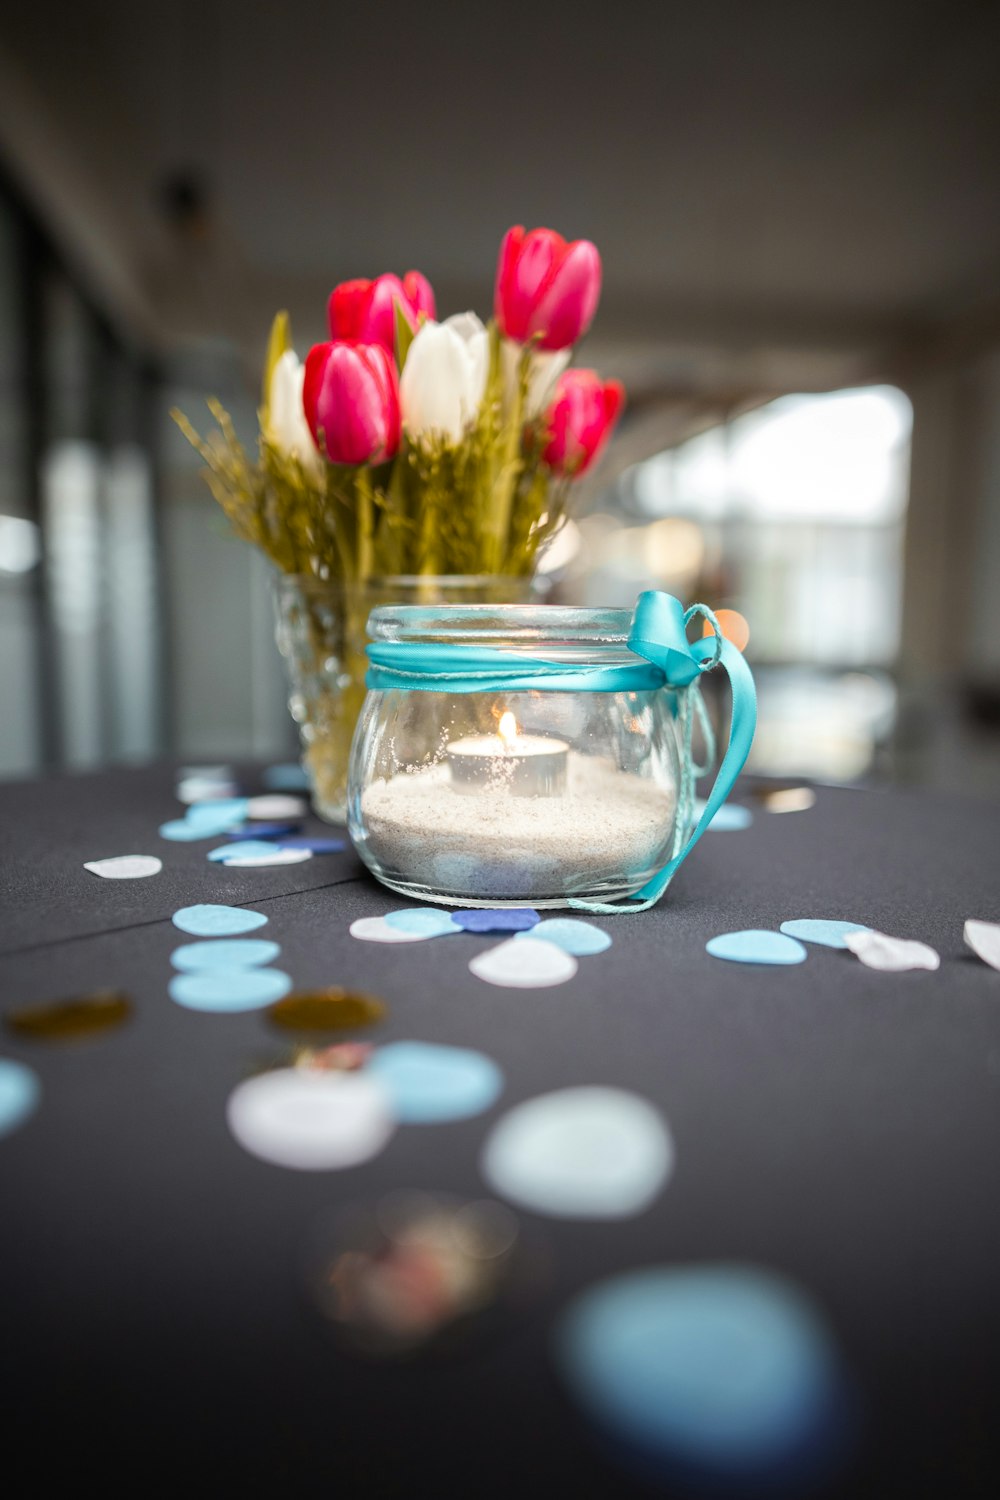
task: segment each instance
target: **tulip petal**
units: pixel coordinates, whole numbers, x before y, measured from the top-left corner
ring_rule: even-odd
[[[529,334],[540,334],[542,349],[562,349],[576,343],[591,324],[599,299],[601,284],[601,261],[596,247],[589,241],[582,240],[573,243],[542,290],[528,322]]]

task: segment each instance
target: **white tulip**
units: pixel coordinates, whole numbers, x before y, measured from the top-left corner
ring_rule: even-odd
[[[418,330],[409,349],[400,382],[400,400],[403,423],[412,437],[435,434],[458,444],[475,417],[483,398],[488,374],[489,352],[487,331],[476,314],[469,312],[452,316],[441,323],[427,321]]]
[[[548,351],[534,349],[529,354],[528,380],[523,415],[526,419],[535,417],[544,410],[552,395],[557,379],[570,364],[571,349]],[[505,397],[508,408],[512,405],[516,391],[523,346],[505,337],[500,345]]]
[[[316,447],[304,413],[303,400],[304,367],[293,350],[288,349],[278,358],[273,371],[269,390],[267,436],[272,445],[286,455],[297,458],[304,468],[316,478],[323,472],[323,459]]]

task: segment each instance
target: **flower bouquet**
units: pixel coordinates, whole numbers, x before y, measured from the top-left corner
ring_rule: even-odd
[[[597,248],[585,239],[568,243],[551,229],[509,229],[501,245],[495,282],[494,317],[487,326],[471,311],[437,322],[433,288],[420,272],[344,282],[333,289],[328,306],[330,341],[313,346],[302,364],[293,349],[287,313],[274,319],[266,361],[256,456],[247,453],[220,403],[208,403],[218,429],[203,440],[179,411],[172,415],[207,463],[207,481],[238,535],[260,547],[278,568],[279,645],[291,664],[294,688],[289,706],[300,725],[318,812],[337,820],[343,814],[349,744],[364,695],[365,620],[373,603],[524,599],[540,551],[563,524],[570,486],[594,463],[620,414],[624,389],[589,369],[569,368],[572,349],[592,322],[600,292],[601,266]]]

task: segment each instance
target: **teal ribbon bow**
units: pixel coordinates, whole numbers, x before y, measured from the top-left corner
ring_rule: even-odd
[[[457,693],[504,691],[588,691],[623,692],[665,689],[676,693],[683,748],[682,776],[673,856],[625,905],[596,903],[570,898],[569,906],[602,914],[646,910],[657,902],[733,787],[749,753],[756,725],[756,698],[752,675],[740,652],[724,637],[712,610],[698,603],[685,610],[676,598],[660,591],[645,591],[636,603],[627,644],[636,662],[604,667],[587,667],[486,648],[418,642],[380,642],[367,647],[370,666],[365,680],[370,691],[412,690]],[[699,690],[700,675],[719,666],[725,671],[731,684],[732,704],[728,745],[714,784],[697,824],[688,836],[696,777],[708,768],[694,765],[692,751],[694,719],[699,718],[709,747],[709,761],[714,757],[711,732]],[[695,617],[708,622],[713,634],[690,643],[686,629]]]

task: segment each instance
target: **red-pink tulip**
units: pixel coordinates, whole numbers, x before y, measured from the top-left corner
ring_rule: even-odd
[[[573,368],[563,373],[557,383],[554,397],[546,416],[547,439],[542,458],[557,473],[574,479],[585,472],[599,456],[621,412],[624,402],[624,387],[616,380],[602,382],[594,370]]]
[[[383,462],[395,456],[400,440],[400,411],[397,373],[394,360],[381,345],[341,340],[314,346],[306,357],[303,393],[303,405],[307,422],[318,447],[332,463],[350,465]]]
[[[359,279],[340,283],[331,293],[328,304],[328,320],[331,339],[382,345],[391,355],[395,348],[395,305],[399,306],[411,328],[416,331],[421,313],[433,320],[436,311],[433,291],[426,277],[416,271],[408,271],[402,280],[390,272],[373,280]]]
[[[572,346],[589,327],[597,307],[601,285],[601,260],[595,245],[584,239],[568,243],[554,231],[539,227],[527,233],[522,225],[509,228],[500,247],[495,287],[494,312],[501,333],[522,344],[537,335],[541,349],[558,350]]]

